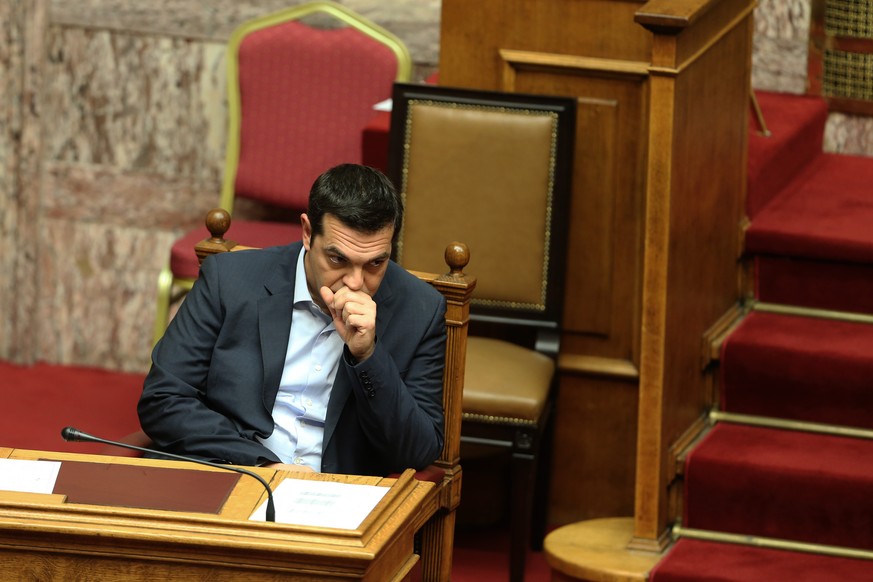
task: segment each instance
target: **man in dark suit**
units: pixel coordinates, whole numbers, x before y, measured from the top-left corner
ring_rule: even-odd
[[[311,469],[322,472],[377,475],[426,466],[437,458],[443,445],[442,379],[445,344],[445,301],[437,291],[389,260],[402,218],[402,204],[391,183],[377,170],[347,163],[327,171],[312,185],[308,213],[301,215],[303,241],[283,247],[224,253],[205,259],[200,276],[154,351],[138,409],[142,427],[160,450],[225,463]]]

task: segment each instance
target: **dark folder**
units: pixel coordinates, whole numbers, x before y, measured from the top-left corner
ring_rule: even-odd
[[[72,503],[218,514],[241,475],[236,473],[117,464],[109,464],[73,461],[63,461],[52,493],[66,495],[68,503]]]

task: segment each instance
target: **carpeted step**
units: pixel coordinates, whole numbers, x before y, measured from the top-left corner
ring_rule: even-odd
[[[21,448],[62,452],[99,453],[105,445],[91,443],[65,442],[59,432],[67,425],[106,439],[117,440],[140,429],[136,408],[145,374],[115,372],[92,368],[42,364],[31,366],[19,366],[0,361],[0,397],[3,401],[0,428],[0,447]]]
[[[873,376],[873,325],[807,317],[751,312],[723,343],[720,361],[721,383],[721,407],[724,411],[873,429],[873,387],[870,380]]]
[[[746,234],[745,247],[748,254],[756,257],[756,295],[763,301],[856,312],[872,312],[873,301],[869,292],[873,276],[873,157],[822,154],[754,218]],[[860,279],[862,286],[854,286]]]
[[[873,270],[869,264],[759,255],[754,259],[755,273],[755,297],[764,302],[867,314],[873,314]]]
[[[794,176],[814,160],[822,151],[823,136],[828,113],[825,101],[818,97],[757,91],[756,96],[767,126],[771,136],[761,136],[755,115],[749,117],[748,191],[746,203],[748,217],[752,218],[792,180]]]
[[[869,560],[830,556],[689,539],[680,539],[650,573],[649,582],[697,582],[704,580],[711,582],[783,582],[861,581],[873,579],[873,561]]]
[[[873,157],[826,154],[822,154],[803,172],[797,175],[790,185],[753,220],[746,237],[746,249],[752,253],[873,264]]]
[[[718,423],[687,456],[685,470],[685,526],[691,528],[873,550],[873,441],[846,437]]]

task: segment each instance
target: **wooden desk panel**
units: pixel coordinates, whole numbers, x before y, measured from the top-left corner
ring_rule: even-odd
[[[397,479],[323,474],[293,474],[294,478],[383,486],[392,488],[356,531],[251,521],[247,518],[265,497],[262,485],[243,475],[219,515],[64,503],[61,496],[0,492],[0,579],[39,579],[157,580],[161,579],[264,580],[292,577],[296,580],[354,579],[379,581],[405,579],[419,558],[413,552],[413,537],[417,527],[435,508],[433,483],[415,481],[410,470]],[[129,458],[17,450],[0,448],[0,458],[66,460],[164,467],[181,467],[207,471],[221,470],[188,463]],[[270,469],[253,468],[274,487],[290,475]]]

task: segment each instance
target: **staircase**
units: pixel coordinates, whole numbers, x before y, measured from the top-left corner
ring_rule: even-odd
[[[784,580],[873,580],[873,158],[822,153],[822,138],[828,113],[824,101],[809,97],[758,92],[758,100],[772,136],[759,135],[756,124],[750,125],[748,215],[751,219],[745,249],[754,271],[754,300],[750,312],[722,344],[719,366],[720,406],[711,416],[713,426],[685,457],[683,522],[673,530],[678,540],[649,575],[653,582]]]

